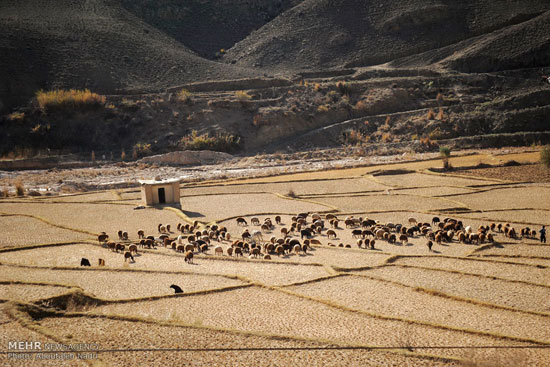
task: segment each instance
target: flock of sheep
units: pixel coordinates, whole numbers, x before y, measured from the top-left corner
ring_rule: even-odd
[[[238,237],[234,239],[225,227],[215,224],[203,226],[196,221],[192,224],[177,224],[177,233],[172,232],[170,225],[158,224],[158,236],[146,235],[142,229],[137,232],[138,242],[131,242],[127,232],[118,231],[118,243],[109,240],[109,236],[104,232],[98,236],[99,244],[112,251],[123,254],[125,261],[136,262],[134,257],[138,252],[138,245],[142,248],[154,248],[162,246],[184,254],[184,262],[193,263],[194,252],[205,253],[213,246],[214,255],[242,256],[246,254],[251,258],[271,259],[272,255],[283,256],[291,253],[304,254],[315,245],[322,245],[320,238],[327,238],[329,246],[350,248],[351,244],[335,243],[329,242],[338,238],[337,230],[349,229],[359,248],[375,249],[376,241],[386,241],[390,244],[409,244],[409,238],[425,237],[428,250],[432,251],[433,244],[451,243],[455,238],[459,243],[472,244],[480,244],[494,241],[495,234],[500,232],[510,238],[517,238],[517,231],[508,224],[492,224],[485,226],[479,226],[476,231],[470,226],[464,226],[462,221],[452,218],[433,217],[431,223],[422,223],[413,218],[408,218],[408,224],[381,223],[372,219],[350,216],[342,220],[333,214],[326,214],[323,218],[320,214],[301,213],[291,217],[291,222],[287,227],[283,224],[280,216],[275,216],[273,222],[271,218],[266,218],[262,221],[257,217],[250,218],[250,226],[259,228],[252,230],[244,217],[235,218],[237,226],[246,227]],[[536,237],[536,231],[526,227],[520,230],[521,237]],[[104,259],[99,259],[99,266],[105,266]],[[279,231],[280,235],[275,235],[276,226],[280,226]],[[224,252],[223,244],[229,246]],[[345,228],[339,227],[342,221]]]

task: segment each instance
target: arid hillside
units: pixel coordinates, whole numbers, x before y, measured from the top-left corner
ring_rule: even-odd
[[[39,89],[68,88],[89,88],[100,93],[130,93],[138,91],[159,91],[169,86],[197,80],[226,79],[254,75],[253,71],[239,69],[233,66],[215,63],[200,57],[180,42],[146,23],[122,7],[118,1],[106,0],[79,1],[59,0],[6,0],[0,7],[0,22],[2,31],[0,37],[0,107],[4,104],[10,106],[24,103]]]
[[[0,54],[0,155],[12,157],[46,153],[81,153],[88,157],[92,151],[118,154],[137,150],[139,155],[182,149],[210,149],[245,154],[355,145],[374,152],[382,146],[393,151],[435,150],[439,144],[477,147],[546,143],[550,85],[540,77],[550,74],[550,3],[536,0],[512,1],[387,1],[382,3],[315,0],[196,1],[56,0],[49,1],[7,0],[0,7]],[[71,89],[90,89],[102,102],[90,108],[68,104],[59,108],[45,108],[35,97],[38,90]]]
[[[485,0],[451,1],[389,1],[373,3],[348,0],[307,0],[287,11],[230,49],[224,59],[243,65],[254,66],[270,70],[303,70],[333,67],[355,67],[382,64],[395,59],[445,47],[448,54],[467,52],[468,58],[454,57],[463,61],[447,65],[466,71],[490,71],[529,66],[547,65],[550,52],[550,36],[543,28],[548,24],[547,15],[540,16],[550,9],[548,2],[534,0],[522,1],[491,1]],[[489,57],[490,61],[479,65],[473,55]],[[505,47],[499,47],[510,34],[516,35],[513,41],[509,38]],[[429,64],[440,60],[428,58],[423,64]],[[500,65],[493,60],[504,58]],[[472,44],[482,45],[473,50]]]

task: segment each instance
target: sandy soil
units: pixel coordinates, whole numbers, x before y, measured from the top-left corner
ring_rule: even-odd
[[[470,298],[482,301],[521,309],[545,312],[550,312],[550,288],[509,282],[505,280],[493,279],[472,275],[468,275],[412,268],[385,267],[357,272],[362,274],[375,276],[409,285],[432,289],[448,294],[464,298]]]
[[[513,342],[500,340],[494,338],[418,325],[412,325],[399,321],[382,320],[354,313],[343,312],[338,309],[275,291],[258,288],[247,288],[228,292],[203,295],[137,303],[100,306],[94,311],[109,314],[122,314],[167,321],[172,320],[180,320],[188,323],[241,330],[291,336],[332,340],[347,343],[358,343],[372,345],[402,345],[408,343],[412,345],[449,345],[456,343],[463,345],[488,345],[517,344]],[[437,354],[450,355],[458,355],[459,351],[441,350]],[[210,308],[196,309],[197,302],[208,304]],[[234,308],[237,303],[239,308],[231,312],[226,311]]]
[[[73,285],[96,297],[113,301],[110,305],[83,308],[90,313],[98,312],[148,318],[151,323],[108,320],[90,317],[41,319],[40,323],[58,338],[106,343],[105,347],[257,346],[304,345],[303,341],[288,341],[261,336],[245,336],[219,331],[159,325],[163,321],[295,338],[315,338],[315,346],[336,343],[391,346],[514,345],[519,342],[501,339],[496,334],[550,340],[547,316],[532,315],[524,311],[550,312],[549,256],[545,246],[535,246],[536,240],[511,241],[498,232],[495,239],[505,244],[472,252],[481,246],[453,243],[433,246],[435,251],[428,253],[423,236],[411,238],[406,245],[377,240],[376,250],[359,249],[349,229],[342,222],[336,239],[328,239],[325,232],[314,238],[322,241],[305,255],[286,255],[268,260],[215,256],[212,248],[205,254],[195,254],[194,264],[186,264],[182,254],[166,248],[141,250],[134,263],[124,262],[124,257],[97,244],[79,244],[0,252],[0,281],[42,282],[65,285],[0,285],[1,294],[14,302],[31,301],[64,293]],[[519,229],[525,225],[516,222],[545,223],[547,205],[542,184],[509,183],[421,173],[427,168],[440,166],[440,160],[435,160],[263,177],[182,187],[182,203],[185,214],[201,221],[229,218],[219,224],[227,226],[232,238],[239,238],[243,229],[232,217],[257,215],[260,220],[282,214],[283,223],[262,237],[264,241],[281,236],[280,228],[290,226],[291,216],[303,211],[341,210],[337,214],[341,220],[348,215],[407,225],[409,216],[428,223],[434,217],[454,217],[475,228],[497,218]],[[138,228],[158,236],[157,224],[179,224],[185,220],[170,210],[132,210],[139,202],[140,192],[134,188],[61,196],[0,200],[0,212],[41,216],[46,222],[18,216],[0,218],[4,236],[1,246],[20,246],[77,239],[97,241],[92,233],[106,231],[116,242],[118,230],[128,231],[132,240],[136,240]],[[274,365],[358,365],[433,366],[450,364],[384,352],[340,351],[182,352],[135,352],[102,354],[106,365],[159,365],[187,363],[191,365]],[[498,365],[545,365],[550,358],[548,351],[540,349],[440,349],[414,348],[414,352],[456,357],[467,361],[494,362]],[[225,174],[229,177],[291,171],[279,161],[264,162],[258,167],[232,166],[225,170],[160,168],[156,171],[164,176],[189,174],[208,179]],[[79,170],[55,173],[67,184],[71,177],[97,185],[138,174],[137,167],[127,166],[110,176],[107,171],[86,174]],[[451,158],[453,166],[471,166],[480,162],[501,163],[507,160],[536,160],[538,152],[494,156],[488,153]],[[368,177],[375,170],[400,168],[418,171],[406,175]],[[341,268],[355,273],[387,279],[395,283],[350,276],[336,276]],[[15,329],[7,319],[7,338],[21,338],[26,329]],[[257,285],[205,294],[188,293],[242,285],[251,282]],[[445,213],[442,209],[468,206],[484,212]],[[414,290],[414,286],[432,289],[460,299],[446,298]],[[292,192],[310,201],[289,200],[273,195]],[[289,285],[288,291],[315,297],[307,299],[268,287]],[[177,284],[185,291],[183,296],[173,297],[169,284]],[[513,307],[521,312],[490,308],[483,303]],[[93,266],[85,269],[79,266],[82,257],[88,258]],[[384,262],[392,255],[416,255],[399,258],[389,265]],[[328,242],[350,244],[351,248],[330,247]],[[497,210],[501,208],[541,208],[537,210]],[[96,266],[99,258],[106,260],[106,268]],[[230,242],[213,242],[226,250]],[[47,185],[49,177],[45,176],[39,185]],[[48,221],[73,230],[51,226]],[[27,173],[23,177],[31,179],[35,173]],[[153,296],[169,296],[152,301]],[[470,329],[469,334],[455,329]]]
[[[316,342],[289,341],[259,336],[236,334],[205,329],[164,326],[134,322],[81,317],[76,324],[69,318],[43,319],[42,324],[54,330],[66,329],[73,333],[75,339],[91,342],[101,340],[103,348],[113,347],[120,348],[220,348],[282,347],[286,348],[299,347],[321,347],[328,344]],[[229,363],[234,366],[288,366],[295,365],[320,366],[342,364],[353,366],[378,366],[382,364],[389,366],[447,366],[453,364],[397,355],[384,352],[343,351],[250,351],[190,353],[181,351],[176,353],[158,352],[140,352],[119,354],[113,353],[102,354],[100,359],[112,365],[131,366],[138,362],[152,366],[163,366],[182,363],[192,366],[225,366]]]
[[[550,340],[550,317],[538,316],[491,308],[434,296],[416,291],[414,289],[381,281],[364,278],[346,276],[288,288],[292,291],[312,297],[327,299],[332,302],[356,309],[377,313],[382,313],[409,319],[420,320],[433,323],[468,329],[481,330],[500,334],[546,341]]]
[[[429,268],[442,269],[468,273],[478,274],[491,277],[496,277],[513,280],[519,280],[530,283],[550,285],[550,269],[541,269],[530,266],[522,266],[486,261],[476,261],[473,259],[458,259],[436,258],[400,258],[394,263],[399,264],[425,267]]]
[[[85,234],[75,232],[59,228],[53,227],[37,219],[19,216],[0,216],[0,228],[2,228],[2,240],[0,243],[0,247],[16,247],[26,245],[66,242],[81,240],[89,236]]]
[[[36,301],[36,300],[54,297],[68,292],[70,288],[66,287],[41,285],[22,284],[0,284],[0,299],[14,300],[26,302]],[[26,278],[25,281],[31,281]]]
[[[168,287],[173,284],[180,286],[185,293],[245,284],[238,280],[218,276],[187,274],[145,273],[139,273],[128,271],[115,271],[64,270],[34,269],[5,266],[0,266],[1,271],[0,280],[13,281],[44,282],[53,282],[65,279],[64,283],[68,285],[78,287],[90,294],[102,299],[129,299],[156,296],[161,296],[174,294],[174,290]],[[67,292],[66,287],[62,293]],[[40,296],[45,299],[48,296]]]

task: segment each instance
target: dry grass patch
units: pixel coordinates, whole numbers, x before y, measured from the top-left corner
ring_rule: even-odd
[[[547,225],[547,221],[545,219],[548,215],[548,210],[518,209],[520,208],[512,210],[498,210],[484,209],[482,213],[468,213],[464,214],[465,217],[474,218],[484,217],[486,222],[496,222],[509,223],[518,229],[519,229],[527,225],[517,223],[529,223],[531,227],[538,226]]]
[[[310,211],[313,212],[330,210],[330,208],[321,205],[300,201],[283,199],[271,194],[232,194],[228,195],[204,196],[187,197],[183,201],[183,207],[185,212],[190,212],[195,213],[193,216],[201,220],[208,221],[235,216],[257,213],[263,213],[270,212],[297,213]]]
[[[312,297],[328,299],[332,302],[356,309],[398,317],[451,326],[457,328],[478,330],[524,338],[532,338],[550,341],[550,317],[539,316],[486,307],[435,296],[416,291],[412,288],[377,280],[350,276],[322,280],[323,281],[288,288],[292,291]]]
[[[535,267],[489,262],[491,261],[477,261],[474,259],[465,259],[437,258],[433,257],[429,258],[400,258],[394,263],[399,264],[455,271],[482,275],[492,277],[502,278],[511,280],[515,280],[532,283],[550,285],[550,269],[540,269]]]
[[[303,338],[313,338],[335,342],[387,346],[403,345],[405,343],[412,345],[491,345],[516,344],[516,342],[500,340],[495,338],[390,320],[383,320],[344,310],[272,290],[257,288],[247,288],[227,292],[136,303],[100,306],[94,311],[109,314],[122,314],[153,319],[162,321],[179,320],[188,323],[218,328],[228,328],[246,332],[275,334]],[[460,352],[453,350],[437,350],[431,352],[448,356],[457,356]],[[208,304],[209,308],[197,308],[196,304]]]
[[[389,266],[360,272],[360,274],[371,275],[399,282],[414,287],[419,287],[436,290],[443,293],[463,298],[475,299],[483,302],[507,306],[515,308],[540,312],[550,312],[550,288],[508,282],[503,280],[431,270]]]
[[[368,196],[363,196],[349,197],[345,196],[339,197],[324,197],[317,200],[337,207],[344,212],[388,211],[393,210],[411,210],[411,208],[420,211],[434,210],[458,206],[458,204],[450,202],[446,200],[404,195],[400,195],[396,192],[391,192],[389,195],[384,193]]]
[[[98,318],[81,317],[75,320],[71,318],[48,318],[41,321],[43,325],[53,330],[67,330],[73,334],[75,339],[91,343],[101,339],[103,348],[131,349],[144,348],[218,348],[222,349],[237,348],[286,348],[321,347],[328,344],[286,339],[275,339],[270,337],[223,332],[201,328],[193,328],[157,325],[156,324]],[[227,351],[198,353],[186,352],[156,352],[110,353],[102,354],[101,359],[110,365],[129,366],[139,361],[139,364],[151,366],[181,365],[190,363],[194,365],[225,366],[229,364],[236,366],[322,366],[343,364],[351,366],[402,366],[406,365],[423,366],[453,366],[452,362],[442,362],[384,352],[346,351],[284,351]]]
[[[14,216],[0,216],[0,228],[2,228],[2,240],[0,243],[0,248],[39,244],[44,243],[51,243],[75,241],[87,237],[87,235],[56,227],[51,226],[43,222],[33,218]]]
[[[54,223],[72,228],[98,233],[104,231],[113,238],[117,238],[116,234],[118,230],[125,230],[130,234],[130,238],[137,239],[137,229],[143,229],[148,234],[158,234],[157,227],[159,223],[170,224],[175,228],[176,224],[183,221],[171,211],[152,208],[141,210],[133,210],[133,206],[101,204],[87,204],[19,203],[0,203],[0,212],[29,214],[42,217]]]
[[[482,181],[474,179],[470,179],[443,175],[436,175],[420,173],[407,173],[409,174],[389,175],[384,175],[376,176],[375,180],[384,184],[392,186],[413,188],[420,187],[438,187],[445,186],[464,187],[472,185],[487,184],[491,184],[491,181]]]
[[[19,284],[16,283],[12,284],[0,284],[0,299],[27,302],[35,301],[40,299],[54,297],[68,292],[68,288],[66,287],[42,285],[24,284]]]
[[[472,208],[482,210],[507,209],[525,208],[538,209],[546,209],[550,207],[550,188],[544,187],[518,187],[516,188],[504,188],[487,192],[453,196],[452,198],[465,203]],[[516,219],[512,216],[508,216],[509,213],[505,213],[502,217],[512,221]],[[493,212],[489,215],[493,218]]]
[[[101,299],[111,300],[141,298],[174,294],[174,290],[168,287],[172,284],[179,285],[185,293],[219,288],[243,284],[243,282],[236,279],[215,276],[188,274],[144,273],[112,271],[66,270],[34,269],[5,266],[0,266],[0,280],[21,281],[35,282],[40,281],[53,283],[57,282],[81,288],[87,293]]]

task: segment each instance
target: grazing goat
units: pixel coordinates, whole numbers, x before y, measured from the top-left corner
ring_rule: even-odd
[[[124,259],[125,263],[128,259],[132,259],[131,260],[132,263],[136,261],[135,260],[131,253],[129,252],[125,252],[124,255],[125,261]]]
[[[187,251],[185,254],[184,261],[190,263],[190,264],[193,263],[193,252],[191,251]]]
[[[109,237],[105,232],[103,232],[98,236],[98,240],[99,244],[101,244],[107,241]]]
[[[175,293],[175,294],[182,293],[183,293],[183,290],[177,285],[173,284],[169,287],[173,289],[174,289]]]
[[[91,265],[88,259],[86,258],[82,258],[80,264],[82,266],[91,266]]]

